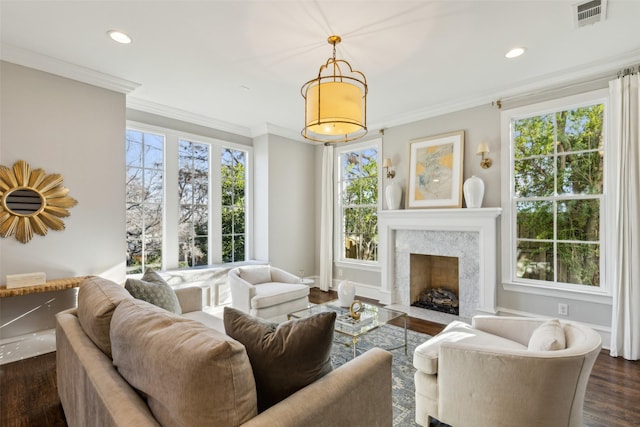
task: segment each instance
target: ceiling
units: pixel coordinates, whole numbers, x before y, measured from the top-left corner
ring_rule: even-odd
[[[318,69],[331,55],[331,46],[325,41],[331,33],[343,36],[336,55],[366,75],[369,87],[367,121],[370,130],[393,126],[507,97],[600,76],[640,62],[640,39],[637,30],[640,19],[640,0],[607,0],[605,21],[578,28],[574,22],[575,0],[545,1],[404,1],[400,0],[364,1],[247,1],[243,0],[225,1],[16,1],[0,0],[2,59],[88,82],[121,81],[128,92],[127,102],[130,107],[211,126],[252,137],[268,131],[300,139],[304,109],[299,87],[317,75]],[[105,35],[110,28],[125,31],[134,41],[127,46],[115,43]],[[504,55],[513,46],[526,46],[525,55],[509,61]]]

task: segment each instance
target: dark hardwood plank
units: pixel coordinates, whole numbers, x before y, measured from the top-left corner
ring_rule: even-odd
[[[3,427],[34,426],[67,426],[64,415],[57,393],[55,352],[0,366],[0,423]]]
[[[66,423],[61,405],[57,394],[55,352],[0,366],[0,427],[66,427]],[[586,427],[625,427],[640,426],[640,362],[609,357],[608,351],[603,350],[596,361],[586,392],[584,408],[584,421]],[[445,326],[415,318],[408,318],[408,327],[413,330],[431,335],[437,334]],[[338,295],[333,291],[325,292],[313,287],[310,296],[311,303],[320,303],[335,299]],[[375,301],[364,298],[358,298],[364,301],[375,303]]]

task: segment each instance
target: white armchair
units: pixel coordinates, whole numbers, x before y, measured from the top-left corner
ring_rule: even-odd
[[[283,270],[267,265],[239,267],[229,271],[228,276],[232,300],[232,306],[254,316],[267,319],[288,314],[308,307],[309,287],[301,282],[300,278]]]
[[[583,427],[583,405],[588,379],[601,347],[601,336],[592,329],[575,322],[525,318],[490,316],[475,316],[471,325],[458,321],[452,322],[439,334],[417,347],[414,353],[416,414],[416,423],[427,426],[430,416],[455,427],[516,426]]]

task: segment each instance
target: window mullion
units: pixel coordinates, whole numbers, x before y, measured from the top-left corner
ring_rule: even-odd
[[[178,268],[179,264],[179,249],[178,229],[180,205],[178,185],[179,165],[178,161],[179,157],[179,139],[177,135],[173,134],[167,134],[165,138],[165,168],[164,172],[165,180],[164,208],[163,245],[163,269],[170,269]]]

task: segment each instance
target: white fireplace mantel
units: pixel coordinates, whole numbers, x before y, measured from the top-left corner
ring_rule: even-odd
[[[479,233],[479,282],[480,299],[477,312],[496,314],[496,297],[498,256],[497,252],[498,244],[497,239],[498,219],[502,212],[502,208],[461,208],[459,209],[426,209],[384,210],[378,212],[379,246],[379,259],[383,260],[382,267],[380,301],[386,304],[397,304],[401,301],[392,301],[392,290],[396,276],[395,271],[395,240],[396,230],[462,231]]]

